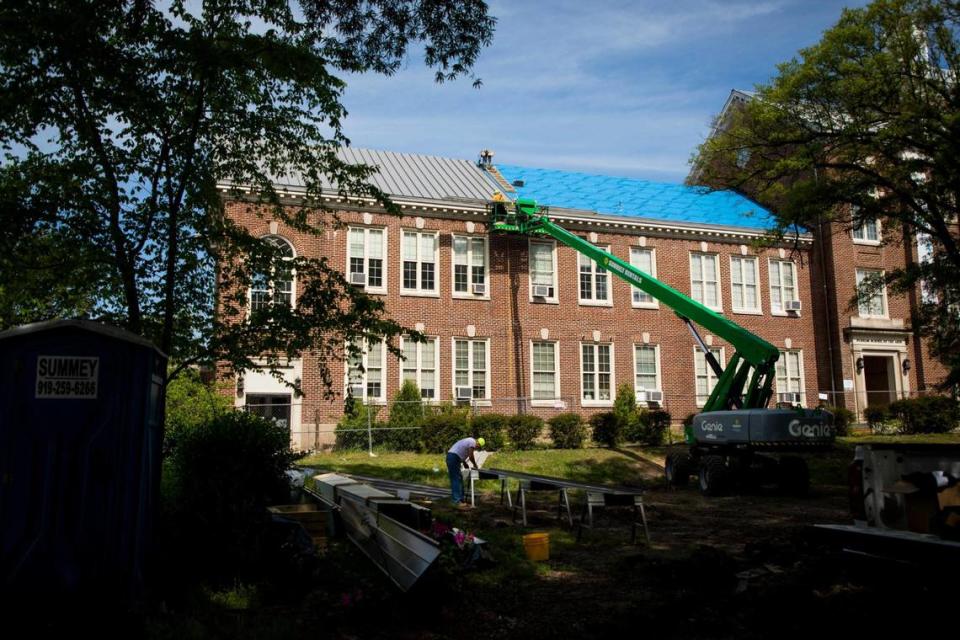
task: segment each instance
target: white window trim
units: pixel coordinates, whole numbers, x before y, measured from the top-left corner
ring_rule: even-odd
[[[609,269],[602,267],[594,260],[588,256],[577,251],[574,251],[576,258],[576,275],[578,295],[578,303],[582,306],[588,306],[613,307],[613,296],[612,275]],[[589,261],[591,265],[591,271],[592,289],[595,294],[596,290],[597,269],[601,268],[605,270],[607,282],[607,297],[604,299],[588,298],[583,298],[580,282],[580,262],[581,258]],[[610,252],[610,245],[606,244],[596,244],[595,247],[603,251]]]
[[[805,363],[802,349],[786,349],[779,351],[782,359],[786,353],[795,353],[799,354],[799,373],[800,383],[801,405],[806,406],[807,396],[806,391],[805,370]],[[775,369],[774,374],[774,381],[777,394],[783,392],[787,392],[790,390],[780,390],[779,385]],[[788,372],[788,381],[789,379],[789,370]]]
[[[440,297],[440,242],[439,231],[412,229],[402,228],[400,235],[399,265],[398,276],[400,284],[400,294],[405,296],[426,297]],[[421,266],[423,262],[420,252],[421,248],[420,241],[420,235],[433,235],[435,240],[434,279],[435,288],[431,290],[420,289],[422,275]],[[418,288],[410,289],[404,287],[404,264],[405,260],[404,253],[404,236],[407,232],[417,235],[417,258],[416,262],[417,268],[416,276]]]
[[[655,351],[655,366],[656,388],[655,390],[663,392],[661,372],[661,357],[660,359],[661,350],[659,344],[654,344],[634,343],[632,351],[632,384],[635,394],[641,390],[636,387],[637,365],[636,353],[637,347],[646,348],[653,348]],[[648,400],[645,404],[649,407],[651,403]],[[661,406],[666,403],[662,402],[660,403],[654,403]]]
[[[701,400],[697,397],[696,378],[697,380],[696,363],[697,354],[705,355],[699,346],[694,346],[694,364],[693,368],[694,374],[694,394],[695,402],[697,407],[703,407],[709,397],[709,393],[713,393],[711,389],[707,396],[707,397]],[[720,357],[719,359],[721,366],[725,366],[727,361],[725,355],[725,347],[719,347]],[[708,382],[710,376],[714,375],[709,363],[705,361],[705,363],[707,370]],[[716,347],[707,347],[711,350],[716,349]]]
[[[798,297],[795,299],[799,300],[800,289],[799,282],[799,270],[794,261],[777,258],[768,258],[768,294],[770,297],[770,315],[778,317],[799,317],[801,312],[789,312],[783,309],[779,310],[774,308],[772,292],[774,287],[772,279],[772,270],[771,266],[774,262],[791,264],[794,277],[794,294]],[[780,270],[781,278],[781,282],[776,286],[781,289],[781,306],[784,301],[782,292],[783,288],[782,284],[782,269]]]
[[[295,311],[297,302],[297,276],[295,268],[290,270],[291,280],[291,295],[290,308]],[[290,247],[292,254],[290,261],[294,260],[297,256],[296,249],[291,241],[281,235],[275,234],[268,234],[259,238],[260,241],[264,241],[268,238],[276,238],[283,241]],[[247,288],[247,301],[246,308],[248,317],[253,312],[252,305],[253,283]],[[268,281],[268,289],[272,298],[273,292],[273,281],[272,277]],[[275,303],[271,302],[271,305]]]
[[[858,317],[865,318],[889,319],[889,309],[887,292],[887,288],[885,282],[882,288],[882,292],[883,314],[879,315],[873,314],[864,314],[860,307],[860,286],[856,279],[856,272],[861,271],[874,273],[879,272],[881,277],[885,279],[885,270],[857,267],[855,270],[855,286],[857,298],[858,313]]]
[[[558,250],[557,241],[550,239],[536,239],[528,238],[528,285],[529,302],[536,303],[559,304],[559,285],[558,262]],[[549,297],[533,297],[533,284],[532,270],[533,262],[531,258],[532,254],[531,248],[534,243],[550,244],[552,247],[551,252],[553,264],[553,296]]]
[[[853,223],[851,225],[851,237],[854,244],[859,245],[876,247],[882,245],[882,228],[880,219],[876,219],[874,220],[877,230],[877,240],[872,240],[865,238],[857,238],[855,233],[857,228],[862,228]]]
[[[717,306],[710,306],[704,302],[696,301],[709,309],[719,313],[723,313],[722,276],[720,266],[719,254],[715,253],[699,251],[690,251],[688,258],[688,269],[690,276],[690,297],[695,300],[693,297],[693,277],[692,266],[690,258],[694,255],[707,256],[712,256],[715,261],[715,266],[717,289]]]
[[[628,260],[632,266],[638,266],[633,264],[633,254],[634,250],[641,251],[649,251],[651,254],[651,271],[650,276],[657,279],[657,259],[656,248],[631,246],[629,250]],[[632,308],[651,309],[659,309],[659,301],[655,298],[651,296],[651,302],[638,302],[634,301],[634,291],[639,291],[647,296],[651,295],[632,285],[631,285],[630,299]]]
[[[529,340],[529,346],[530,374],[530,388],[531,406],[536,407],[554,407],[556,403],[557,399],[561,398],[560,353],[559,348],[559,341],[553,340]],[[554,348],[555,399],[533,399],[534,373],[534,366],[533,347],[534,343],[552,343]]]
[[[425,402],[439,402],[441,394],[441,377],[440,373],[441,359],[441,345],[439,336],[424,336],[429,341],[433,341],[435,345],[434,360],[435,396],[432,398],[421,398]],[[418,388],[422,390],[421,377],[423,367],[422,356],[422,342],[416,342],[416,383]],[[410,368],[406,360],[399,359],[399,382],[401,388],[404,382],[404,368]],[[400,351],[403,353],[406,337],[400,336]]]
[[[367,251],[369,231],[382,231],[383,235],[383,250],[382,267],[383,271],[382,282],[382,286],[378,287],[374,287],[367,285],[364,287],[365,292],[375,294],[385,294],[388,292],[389,258],[389,232],[387,227],[370,227],[355,225],[350,225],[346,235],[346,266],[347,276],[349,279],[350,260],[353,257],[350,252],[350,230],[357,229],[363,230],[364,234],[364,273],[369,283],[369,268]]]
[[[730,270],[731,274],[730,281],[731,309],[732,313],[736,314],[751,315],[763,315],[762,306],[762,297],[761,293],[762,289],[760,269],[760,261],[758,256],[748,255],[730,255]],[[754,270],[757,306],[754,308],[741,308],[735,305],[734,290],[734,260],[753,262]]]
[[[616,383],[615,348],[613,342],[579,342],[578,346],[580,365],[579,377],[580,397],[580,405],[583,407],[612,407],[616,396]],[[584,373],[583,366],[583,345],[595,347],[602,346],[610,346],[610,400],[604,400],[598,399],[590,400],[584,400],[583,377]],[[595,360],[598,366],[594,373],[597,393],[599,396],[599,359],[598,356]]]
[[[367,365],[368,359],[368,349],[367,342],[364,341],[361,359],[361,363],[363,368],[362,377],[363,396],[359,399],[366,404],[373,405],[385,405],[387,398],[387,352],[385,340],[380,340],[381,354],[381,396],[377,397],[367,397],[368,369]],[[344,362],[344,397],[347,396],[350,385],[350,366],[349,357],[345,357]]]
[[[490,300],[491,285],[490,280],[491,271],[490,266],[489,238],[486,236],[471,235],[467,234],[455,233],[451,235],[451,250],[450,283],[452,298],[486,300]],[[472,239],[483,239],[484,244],[485,260],[485,272],[486,294],[480,295],[472,293],[472,280],[471,276],[472,260]],[[458,237],[468,239],[468,292],[459,292],[455,290],[455,257],[454,240]]]
[[[474,406],[492,406],[490,390],[491,390],[491,384],[492,366],[490,356],[490,338],[455,336],[451,338],[451,387],[452,397],[456,402],[456,342],[459,340],[467,341],[472,343],[468,352],[470,385],[472,389],[473,383],[473,342],[483,342],[485,347],[486,376],[485,387],[485,393],[483,398],[474,399],[470,402]]]

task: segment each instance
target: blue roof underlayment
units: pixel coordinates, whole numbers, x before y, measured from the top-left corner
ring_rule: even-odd
[[[639,179],[597,175],[549,169],[543,169],[497,164],[497,168],[510,184],[521,179],[525,185],[515,188],[517,197],[532,198],[539,204],[553,207],[584,210],[609,215],[645,218],[686,223],[741,227],[765,230],[773,227],[773,213],[745,197],[730,191],[709,191],[703,188],[670,183],[653,182]]]

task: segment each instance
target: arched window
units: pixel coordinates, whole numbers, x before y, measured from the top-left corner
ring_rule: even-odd
[[[268,236],[261,239],[276,249],[280,258],[280,262],[268,271],[264,271],[253,274],[250,294],[251,310],[256,311],[274,304],[281,304],[292,307],[294,303],[294,273],[292,267],[292,261],[295,255],[292,245],[286,240],[277,236]]]

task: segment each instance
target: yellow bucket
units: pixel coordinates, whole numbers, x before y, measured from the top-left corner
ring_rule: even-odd
[[[549,534],[545,533],[534,533],[523,536],[523,543],[525,552],[528,558],[532,561],[543,561],[549,559]]]

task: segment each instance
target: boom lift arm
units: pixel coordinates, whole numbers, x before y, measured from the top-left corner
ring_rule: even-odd
[[[779,350],[774,346],[724,317],[614,255],[565,230],[549,219],[546,208],[529,199],[519,199],[512,203],[498,199],[491,203],[492,231],[524,235],[547,235],[594,260],[598,265],[647,293],[672,309],[685,322],[704,353],[708,362],[718,377],[717,384],[703,408],[704,412],[738,409],[753,409],[766,407],[771,396]],[[696,323],[730,343],[736,351],[725,368],[717,362],[692,324]]]

